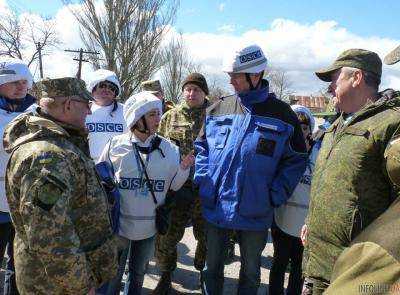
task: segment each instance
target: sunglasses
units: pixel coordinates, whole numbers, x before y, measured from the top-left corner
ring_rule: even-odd
[[[106,82],[100,82],[97,87],[101,89],[107,88],[112,91],[116,94],[118,93],[118,89],[114,84]]]

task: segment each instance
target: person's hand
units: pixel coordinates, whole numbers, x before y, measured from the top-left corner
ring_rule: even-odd
[[[308,233],[308,229],[306,224],[304,224],[301,230],[300,236],[303,246],[305,246],[307,242]]]
[[[88,293],[88,295],[95,295],[96,294],[95,290],[96,291],[95,287],[94,287],[90,289]]]
[[[180,164],[180,166],[183,170],[187,170],[188,169],[193,165],[195,160],[194,153],[192,150],[189,154],[184,157],[183,158]]]

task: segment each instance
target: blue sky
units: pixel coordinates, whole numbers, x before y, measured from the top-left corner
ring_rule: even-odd
[[[266,29],[274,19],[283,18],[302,23],[312,23],[319,20],[334,20],[341,26],[356,34],[363,36],[379,36],[400,39],[400,0],[385,0],[381,1],[367,0],[339,0],[331,1],[313,0],[297,1],[282,0],[278,1],[262,0],[238,1],[231,0],[221,1],[204,0],[200,1],[194,1],[182,0],[176,23],[177,28],[187,32],[201,31],[214,32],[222,25],[235,25],[238,29],[235,33],[241,33],[250,29]],[[219,11],[222,3],[223,9]]]
[[[201,67],[201,71],[211,80],[221,83],[228,84],[227,76],[222,73],[222,61],[229,51],[241,44],[256,43],[262,47],[269,61],[269,68],[284,70],[292,83],[293,92],[299,94],[317,93],[327,85],[317,79],[313,72],[331,63],[343,50],[351,48],[363,48],[377,52],[382,58],[391,50],[400,44],[400,0],[335,0],[331,1],[315,0],[278,0],[195,0],[181,0],[176,19],[165,40],[169,40],[181,31],[191,60]],[[45,59],[47,72],[52,76],[70,75],[76,71],[76,65],[71,60],[71,55],[63,52],[64,47],[74,47],[78,48],[83,46],[79,33],[79,26],[69,10],[63,8],[62,0],[0,0],[0,5],[6,1],[8,7],[13,8],[20,12],[32,12],[47,17],[54,17],[57,33],[63,44]],[[384,66],[381,88],[400,88],[400,63],[392,67]],[[91,72],[91,67],[85,63],[83,71]]]
[[[297,1],[282,0],[278,1],[262,0],[239,1],[233,0],[218,1],[214,0],[182,0],[177,16],[175,27],[180,31],[186,33],[201,32],[214,33],[223,27],[232,34],[240,34],[251,29],[266,29],[274,19],[280,18],[289,19],[304,24],[308,24],[320,20],[333,20],[351,32],[361,36],[376,36],[395,39],[400,39],[400,0],[385,0],[381,1],[373,0],[343,0],[327,1],[317,0]],[[62,6],[61,0],[7,0],[7,4],[20,10],[28,10],[48,16],[53,16]]]

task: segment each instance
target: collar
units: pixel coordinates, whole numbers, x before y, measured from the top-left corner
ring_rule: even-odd
[[[144,147],[149,147],[155,136],[155,134],[151,135],[143,142],[132,132],[131,133],[131,141],[139,146]]]
[[[0,108],[8,112],[23,112],[27,109],[35,102],[35,98],[29,94],[28,94],[22,99],[15,100],[7,98],[3,96],[0,96]],[[15,110],[14,108],[13,110],[12,106],[16,106]]]
[[[181,103],[181,106],[182,110],[188,113],[196,113],[201,112],[208,107],[209,103],[208,99],[205,99],[203,105],[202,105],[198,107],[189,107],[189,106],[186,101],[187,100],[183,100]]]
[[[246,108],[251,109],[252,105],[266,101],[269,97],[270,96],[269,91],[269,84],[267,80],[262,80],[261,87],[257,89],[239,93],[237,94],[240,99],[241,102]]]

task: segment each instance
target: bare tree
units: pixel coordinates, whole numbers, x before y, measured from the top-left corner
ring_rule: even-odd
[[[122,99],[130,96],[143,80],[147,80],[161,65],[160,44],[169,24],[173,22],[179,2],[175,0],[107,0],[100,2],[93,0],[82,0],[80,9],[71,9],[80,25],[81,37],[88,50],[101,52],[101,59],[92,58],[91,61],[95,68],[106,68],[115,72],[118,76],[123,87]],[[72,1],[62,0],[67,4]]]
[[[60,42],[54,29],[54,22],[49,20],[42,19],[38,22],[35,22],[25,17],[21,18],[14,12],[10,12],[10,13],[2,15],[0,19],[0,55],[16,58],[26,61],[29,66],[39,58],[39,50],[41,50],[43,55],[47,54],[46,49],[57,46]]]
[[[195,63],[189,58],[187,50],[182,35],[179,35],[171,40],[163,49],[161,54],[163,63],[161,70],[161,79],[165,95],[168,100],[171,100],[176,103],[180,100],[182,91],[181,90],[182,83],[183,81],[189,73],[198,72],[200,71],[200,66]]]
[[[222,82],[220,78],[216,75],[212,75],[207,77],[208,86],[209,90],[209,94],[208,96],[211,101],[215,101],[220,98],[229,95],[234,92],[229,91],[226,87],[222,87],[227,84],[223,82]]]
[[[265,76],[269,82],[271,91],[274,92],[278,99],[285,100],[283,101],[289,102],[289,96],[293,93],[292,86],[292,82],[288,76],[286,71],[284,69],[278,68],[273,68],[267,72]]]

